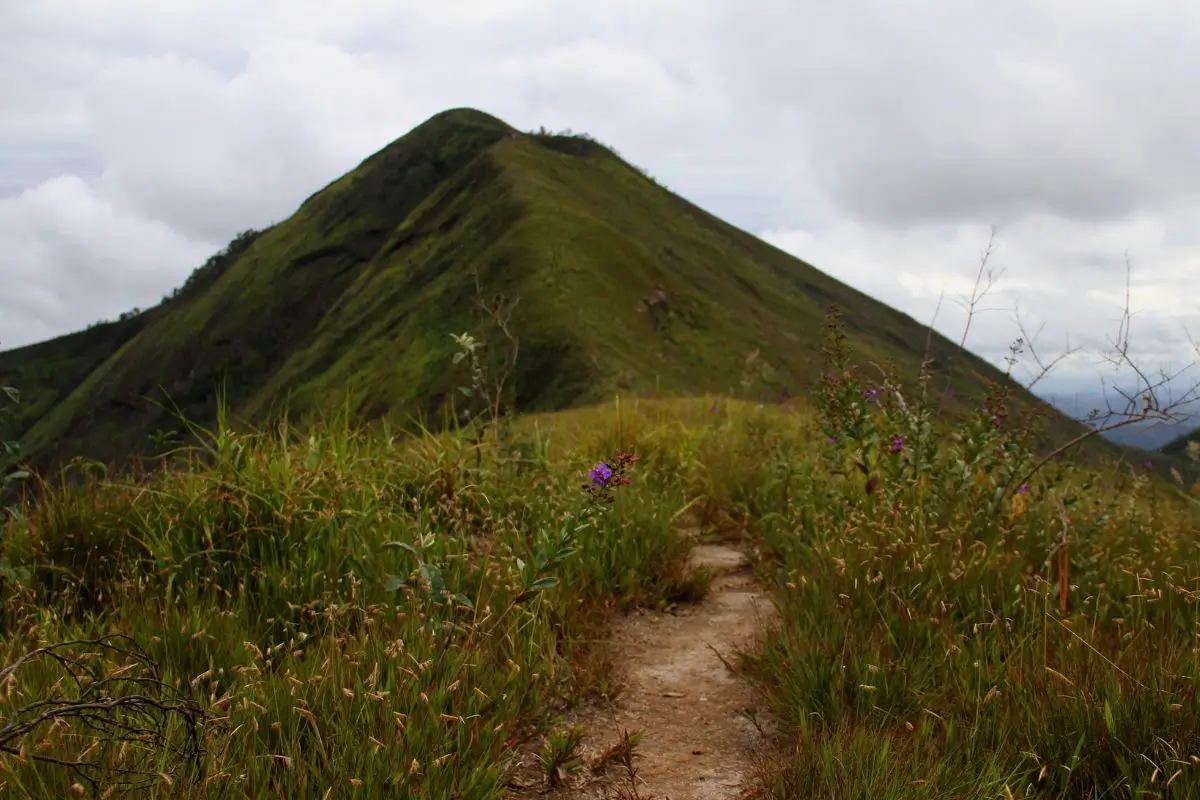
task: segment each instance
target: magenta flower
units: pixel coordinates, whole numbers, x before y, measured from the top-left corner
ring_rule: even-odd
[[[602,461],[589,471],[589,476],[592,482],[592,486],[605,487],[612,476],[612,469],[606,462]]]
[[[905,444],[905,438],[901,435],[897,434],[892,437],[890,444],[890,451],[893,453],[901,452],[904,448]]]

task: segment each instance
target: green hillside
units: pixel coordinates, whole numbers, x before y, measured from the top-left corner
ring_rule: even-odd
[[[18,438],[24,435],[32,426],[71,394],[83,380],[146,326],[152,315],[147,312],[116,321],[101,323],[84,330],[28,346],[0,353],[0,385],[19,387],[21,402],[10,407],[4,433],[7,437]]]
[[[462,377],[448,368],[456,348],[451,333],[481,330],[475,277],[486,294],[520,298],[511,320],[521,352],[509,385],[518,411],[554,410],[591,403],[621,391],[642,394],[752,393],[763,399],[808,393],[819,381],[820,345],[828,308],[836,304],[845,314],[853,349],[863,362],[894,362],[904,374],[913,375],[926,349],[927,331],[921,324],[690,204],[587,137],[521,133],[485,113],[461,108],[436,115],[305,201],[290,218],[262,232],[247,232],[165,303],[123,324],[103,326],[46,343],[0,354],[0,373],[32,398],[19,425],[24,451],[38,468],[78,455],[109,461],[150,449],[153,434],[182,429],[177,412],[204,425],[215,417],[217,385],[224,383],[228,407],[237,420],[260,421],[286,407],[296,415],[323,409],[349,395],[350,409],[359,419],[432,417],[442,411]],[[985,378],[1002,379],[1000,371],[974,356],[956,357],[954,343],[935,335],[932,352],[959,391],[980,389]],[[1056,432],[1065,436],[1082,429],[1055,413]],[[668,313],[651,313],[649,302],[662,289]],[[741,386],[752,353],[750,382]],[[1026,392],[1023,402],[1044,406]]]
[[[1185,456],[1189,450],[1189,445],[1193,445],[1193,443],[1200,443],[1200,430],[1191,430],[1168,443],[1161,448],[1159,452],[1171,456]]]

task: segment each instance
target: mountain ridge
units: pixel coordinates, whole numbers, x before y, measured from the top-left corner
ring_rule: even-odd
[[[314,412],[344,392],[356,418],[437,416],[458,386],[448,367],[455,348],[452,334],[476,328],[475,288],[520,298],[513,315],[523,354],[511,381],[513,403],[519,411],[553,410],[594,402],[619,392],[736,393],[738,378],[750,368],[764,394],[798,395],[816,389],[827,309],[835,305],[844,312],[852,345],[865,361],[893,362],[913,376],[928,343],[958,390],[980,389],[986,380],[1006,380],[1000,370],[914,320],[685,200],[589,137],[523,133],[481,110],[458,108],[438,113],[304,200],[289,218],[262,231],[244,233],[227,248],[217,266],[126,327],[87,337],[86,331],[53,340],[60,349],[89,354],[76,373],[53,380],[37,372],[30,354],[45,343],[0,353],[0,382],[32,385],[41,402],[20,433],[23,447],[40,469],[79,455],[109,462],[148,451],[153,435],[183,432],[167,408],[146,398],[165,399],[191,420],[206,424],[216,416],[214,387],[224,383],[230,409],[247,420],[265,420],[283,411]],[[1083,429],[1060,414],[1053,424],[1063,434]],[[1046,404],[1013,384],[1026,408]]]

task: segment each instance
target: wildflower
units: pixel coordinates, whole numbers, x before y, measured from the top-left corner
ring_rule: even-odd
[[[862,396],[869,401],[875,401],[877,397],[878,393],[877,389],[873,387],[869,387],[863,391]]]
[[[904,448],[905,442],[903,435],[897,434],[892,437],[890,445],[890,451],[893,453],[901,452]]]
[[[613,490],[631,483],[628,473],[631,466],[638,461],[638,457],[628,453],[618,453],[612,461],[601,461],[588,472],[590,482],[582,487],[594,502],[609,503],[614,499]]]
[[[606,462],[602,461],[589,471],[589,475],[593,486],[602,487],[607,486],[608,482],[612,475],[612,469]]]
[[[1020,494],[1024,494],[1028,492],[1029,488],[1028,483],[1023,483],[1018,487],[1017,492]]]
[[[711,413],[715,415],[719,413],[719,401],[714,399],[711,409]]]
[[[827,440],[827,444],[831,447],[836,446],[837,442],[836,438],[831,436]]]

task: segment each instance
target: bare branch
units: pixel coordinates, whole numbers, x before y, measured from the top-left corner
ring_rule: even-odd
[[[1030,336],[1021,317],[1019,301],[1014,305],[1014,318],[1021,335],[1020,341],[1028,351],[1038,369],[1032,380],[1024,387],[1031,391],[1038,383],[1048,375],[1063,361],[1080,351],[1080,347],[1072,348],[1068,337],[1065,350],[1048,362],[1044,361],[1037,349],[1037,339],[1045,328],[1045,322],[1034,335]]]
[[[979,312],[978,306],[989,293],[999,279],[1003,274],[1003,268],[998,274],[989,268],[989,263],[995,251],[995,240],[999,229],[993,225],[990,230],[988,243],[981,255],[979,267],[972,293],[966,300],[966,308],[968,315],[959,344],[959,350],[964,351],[974,317]],[[986,285],[981,286],[986,280]]]
[[[965,347],[975,316],[986,311],[1000,309],[979,309],[980,305],[1003,274],[1004,270],[994,271],[989,265],[996,248],[995,240],[999,229],[994,224],[990,229],[989,239],[987,245],[981,254],[979,266],[971,295],[966,298],[963,306],[967,313],[967,319],[958,346],[956,356],[966,352]],[[952,369],[956,360],[952,359],[947,365],[946,384],[939,410],[944,410],[952,385]]]
[[[201,730],[209,714],[162,681],[158,667],[132,638],[117,634],[98,638],[65,641],[36,648],[0,670],[0,685],[10,697],[22,670],[38,662],[60,674],[49,691],[57,692],[65,687],[69,692],[41,698],[16,709],[0,720],[0,752],[71,770],[97,794],[106,775],[109,790],[145,792],[165,775],[175,780],[190,766],[194,777],[200,777],[202,755]],[[75,725],[84,728],[73,736],[91,740],[89,745],[74,758],[41,752],[48,746],[66,747],[66,735]],[[110,750],[120,751],[115,758]]]

